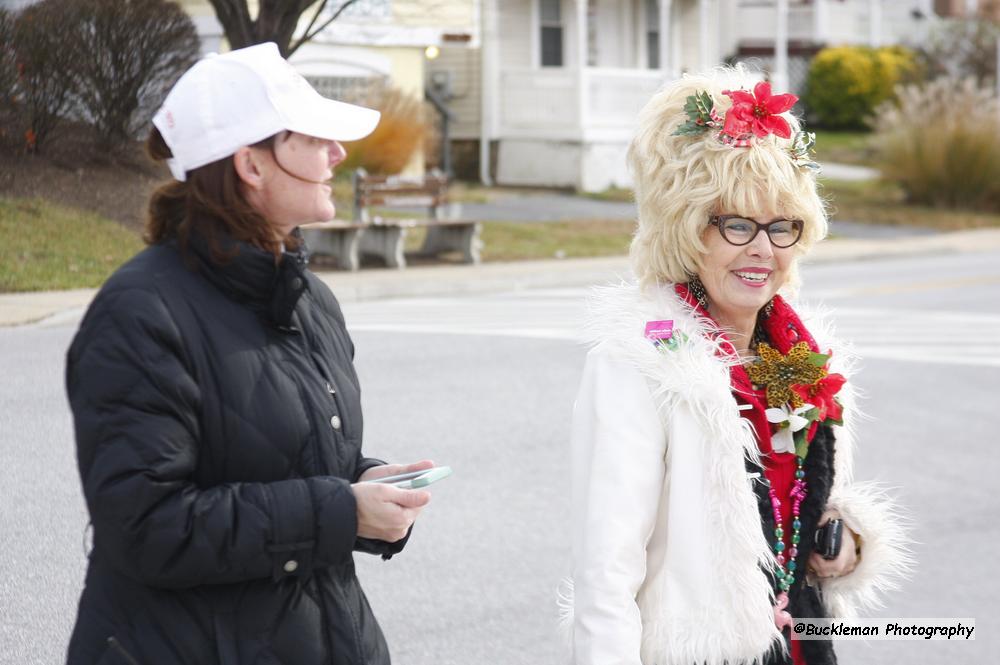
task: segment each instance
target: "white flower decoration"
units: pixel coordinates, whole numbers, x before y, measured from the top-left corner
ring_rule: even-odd
[[[764,412],[769,423],[780,424],[787,423],[787,426],[781,427],[772,437],[772,447],[775,452],[784,452],[795,453],[795,447],[793,439],[793,434],[809,425],[811,421],[802,415],[817,407],[807,403],[792,411],[786,404],[779,408],[769,408]]]

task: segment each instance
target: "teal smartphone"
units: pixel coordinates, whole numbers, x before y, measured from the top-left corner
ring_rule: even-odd
[[[442,466],[429,469],[375,479],[367,482],[386,484],[390,484],[401,489],[419,489],[430,485],[451,475],[452,469],[447,466]]]

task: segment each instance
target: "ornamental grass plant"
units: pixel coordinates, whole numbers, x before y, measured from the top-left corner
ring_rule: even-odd
[[[1000,211],[1000,110],[993,92],[978,87],[973,79],[940,78],[923,85],[902,86],[897,91],[897,99],[880,106],[875,114],[873,144],[876,151],[876,159],[884,178],[900,185],[908,202],[937,207]]]
[[[353,98],[349,101],[380,110],[381,118],[375,130],[369,135],[361,140],[344,144],[347,151],[347,159],[338,169],[347,172],[363,166],[369,173],[387,175],[398,174],[409,164],[415,153],[423,147],[428,136],[433,130],[423,100],[413,95],[409,95],[395,87],[375,90],[364,96]]]

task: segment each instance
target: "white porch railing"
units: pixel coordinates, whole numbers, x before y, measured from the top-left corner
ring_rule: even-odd
[[[627,138],[634,130],[638,112],[665,80],[665,73],[654,70],[595,68],[585,68],[582,79],[587,91],[582,97],[579,93],[580,72],[573,69],[510,68],[500,70],[499,120],[499,138],[541,138],[561,140],[582,140],[594,135]]]
[[[788,16],[788,40],[793,41],[834,44],[853,43],[866,43],[869,38],[869,21],[867,3],[862,4],[851,0],[844,2],[827,2],[817,15],[816,4],[790,6]],[[738,41],[745,44],[764,43],[774,43],[776,22],[774,2],[757,5],[744,5],[740,7],[737,34]]]
[[[579,129],[580,119],[575,71],[559,68],[545,69],[518,68],[514,69],[501,69],[499,77],[499,137],[515,136],[529,138],[540,137],[569,138]]]
[[[585,73],[588,89],[585,123],[587,129],[607,129],[616,130],[623,129],[630,134],[634,129],[638,113],[648,100],[662,85],[666,79],[666,73],[654,70],[595,68],[588,68]]]

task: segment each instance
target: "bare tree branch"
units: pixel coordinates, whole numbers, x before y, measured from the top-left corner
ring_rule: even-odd
[[[326,7],[329,0],[322,0],[318,5],[316,10],[312,17],[303,34],[289,49],[289,55],[295,52],[305,41],[304,36],[309,34],[309,32],[315,24],[318,18]]]
[[[74,91],[84,117],[94,126],[98,150],[110,153],[125,145],[137,134],[148,127],[149,120],[172,84],[197,58],[199,43],[195,25],[179,6],[166,0],[76,0],[61,12],[64,22],[60,37],[73,62],[69,69],[74,78]]]
[[[289,56],[304,43],[310,40],[329,26],[349,7],[357,2],[357,0],[346,0],[336,11],[333,16],[316,29],[311,34],[307,31],[298,41],[293,48],[290,49]]]
[[[330,18],[316,28],[316,24],[331,4],[329,0],[259,0],[257,18],[251,20],[248,5],[250,0],[209,0],[232,48],[240,48],[263,42],[272,41],[276,43],[283,56],[287,58],[300,47],[325,29],[342,15],[344,11],[359,0],[344,0]],[[302,35],[295,40],[295,35],[301,16],[314,5],[318,6]]]

